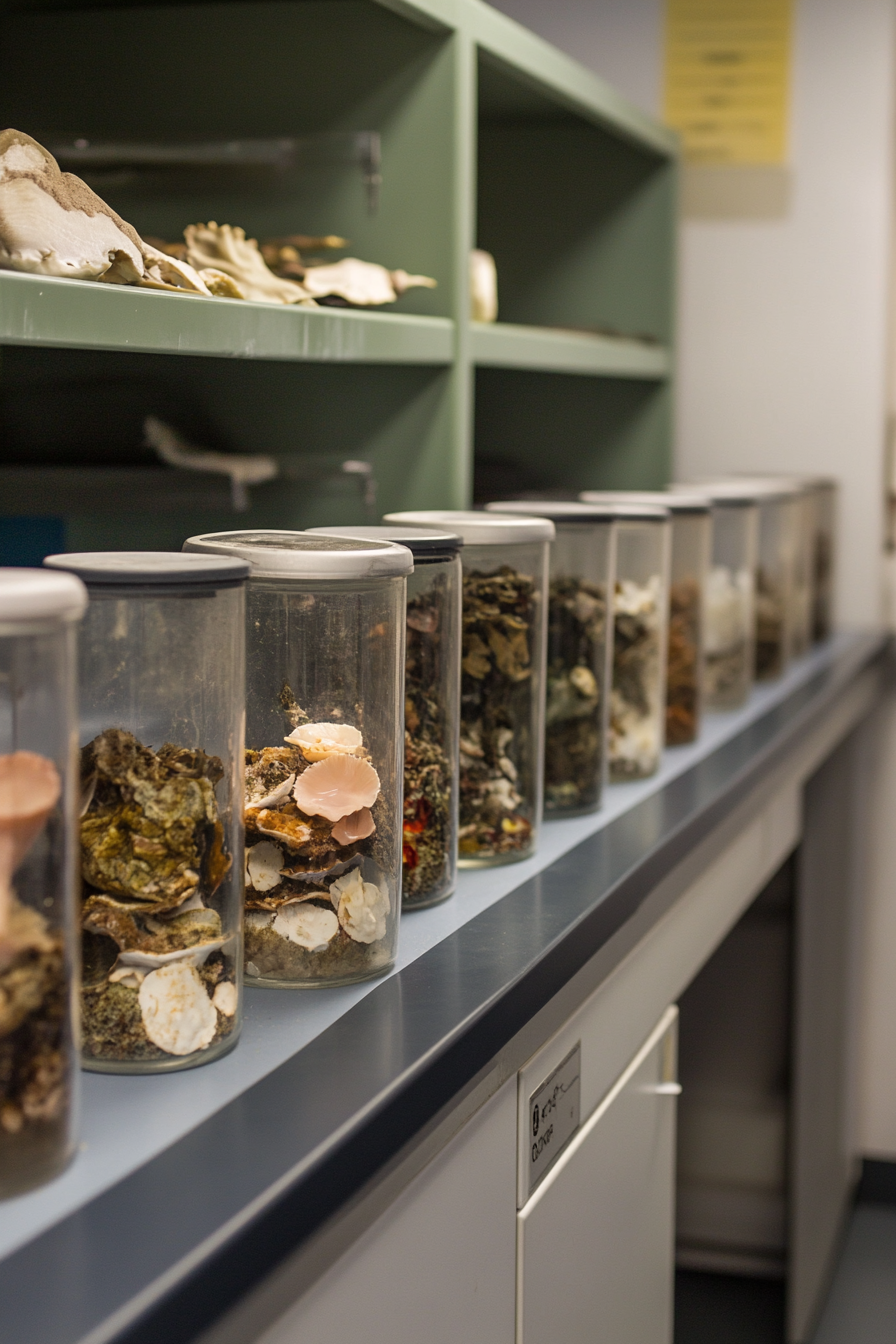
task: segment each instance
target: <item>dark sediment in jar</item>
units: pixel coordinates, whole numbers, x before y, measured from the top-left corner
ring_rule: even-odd
[[[755,670],[756,680],[767,680],[775,677],[783,671],[784,659],[784,602],[779,587],[768,573],[760,567],[757,574],[756,609]]]
[[[668,746],[680,745],[693,742],[697,735],[699,724],[700,591],[696,581],[684,580],[672,584],[670,591],[670,611],[667,660],[667,691],[665,741]]]
[[[545,759],[545,812],[571,813],[594,808],[600,800],[603,753],[601,691],[599,676],[602,671],[606,634],[606,596],[604,588],[573,578],[558,577],[551,581],[549,603]]]

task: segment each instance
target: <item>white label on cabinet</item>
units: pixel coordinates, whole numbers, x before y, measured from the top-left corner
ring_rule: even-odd
[[[528,1193],[531,1194],[537,1184],[551,1167],[579,1126],[580,1119],[581,1043],[580,1041],[530,1096],[529,1107],[529,1122]]]

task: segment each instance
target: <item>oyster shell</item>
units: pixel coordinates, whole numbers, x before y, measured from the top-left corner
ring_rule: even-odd
[[[324,950],[339,930],[339,922],[335,913],[318,905],[300,904],[292,904],[281,910],[273,921],[272,930],[282,937],[312,952]]]
[[[335,755],[357,755],[363,750],[363,738],[359,730],[347,724],[329,722],[325,723],[305,724],[294,729],[284,740],[299,746],[306,759],[310,762],[317,762]]]
[[[262,834],[274,837],[293,849],[298,849],[312,839],[314,833],[311,825],[298,815],[297,810],[288,811],[284,809],[279,810],[251,808],[246,811],[246,828],[253,827]]]
[[[360,869],[355,868],[330,886],[330,896],[337,913],[339,924],[354,941],[366,944],[378,941],[386,936],[386,918],[392,908],[387,890],[372,883],[364,881]]]
[[[151,1042],[167,1053],[177,1056],[185,1056],[207,1047],[211,1042],[217,1029],[217,1014],[203,982],[194,967],[179,961],[161,967],[148,974],[140,985],[138,1000],[144,1027]]]
[[[236,985],[231,981],[223,981],[216,986],[212,999],[213,1006],[224,1016],[234,1016],[237,1007],[238,998]]]
[[[283,853],[279,846],[269,841],[263,841],[247,849],[247,871],[253,890],[260,893],[268,891],[279,885],[281,881],[281,869],[283,862]]]
[[[351,814],[373,805],[379,795],[380,781],[377,772],[369,762],[356,756],[334,755],[313,764],[299,776],[293,790],[293,797],[300,810],[312,816],[322,816],[334,823]]]

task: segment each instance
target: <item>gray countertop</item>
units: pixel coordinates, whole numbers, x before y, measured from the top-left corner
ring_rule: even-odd
[[[725,817],[794,739],[870,665],[885,658],[887,640],[880,634],[845,634],[796,663],[780,682],[756,689],[747,707],[732,714],[707,716],[698,744],[665,752],[661,771],[650,780],[608,788],[603,809],[593,816],[545,824],[537,857],[508,867],[462,873],[455,896],[440,906],[403,917],[399,961],[389,976],[359,986],[302,993],[248,991],[243,1038],[234,1053],[202,1069],[150,1077],[83,1076],[82,1144],[69,1170],[45,1188],[0,1205],[0,1336],[5,1344],[64,1344],[105,1340],[172,1344],[189,1339],[314,1231],[399,1151],[626,921],[662,874]]]

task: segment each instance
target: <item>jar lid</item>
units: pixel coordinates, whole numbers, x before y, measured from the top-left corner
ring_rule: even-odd
[[[39,569],[5,567],[0,569],[0,620],[21,623],[37,623],[49,620],[74,621],[81,618],[88,603],[87,591],[80,579],[71,574],[57,573]]]
[[[87,584],[96,585],[174,587],[229,583],[245,579],[250,571],[248,565],[236,558],[188,556],[181,552],[147,551],[110,551],[63,554],[46,557],[43,565],[75,574]]]
[[[615,515],[613,508],[606,506],[602,500],[595,503],[578,501],[548,500],[534,499],[513,500],[490,503],[485,506],[487,511],[504,512],[547,518],[556,524],[569,523],[611,522]]]
[[[692,493],[695,489],[710,498],[713,503],[746,505],[792,499],[802,492],[791,483],[756,477],[752,478],[728,478],[690,483],[672,483],[668,488],[675,493]]]
[[[306,532],[261,529],[207,534],[189,538],[184,544],[184,550],[234,557],[247,562],[253,577],[275,577],[311,580],[360,579],[408,575],[413,569],[413,557],[406,547],[387,541],[359,539],[353,536],[335,536],[317,535]]]
[[[384,523],[410,524],[425,527],[444,527],[459,535],[465,545],[512,545],[552,541],[555,535],[553,523],[549,519],[533,516],[532,510],[527,508],[525,517],[476,511],[430,510],[396,512],[384,516]]]
[[[378,541],[389,541],[406,546],[416,560],[432,562],[451,558],[459,553],[463,544],[460,537],[455,533],[433,529],[396,524],[391,526],[383,525],[319,527],[307,529],[307,535],[326,535]]]
[[[711,513],[712,503],[710,497],[695,491],[691,493],[652,492],[644,491],[582,491],[579,498],[588,504],[600,504],[617,502],[624,505],[645,505],[664,508],[673,514],[705,515]]]

